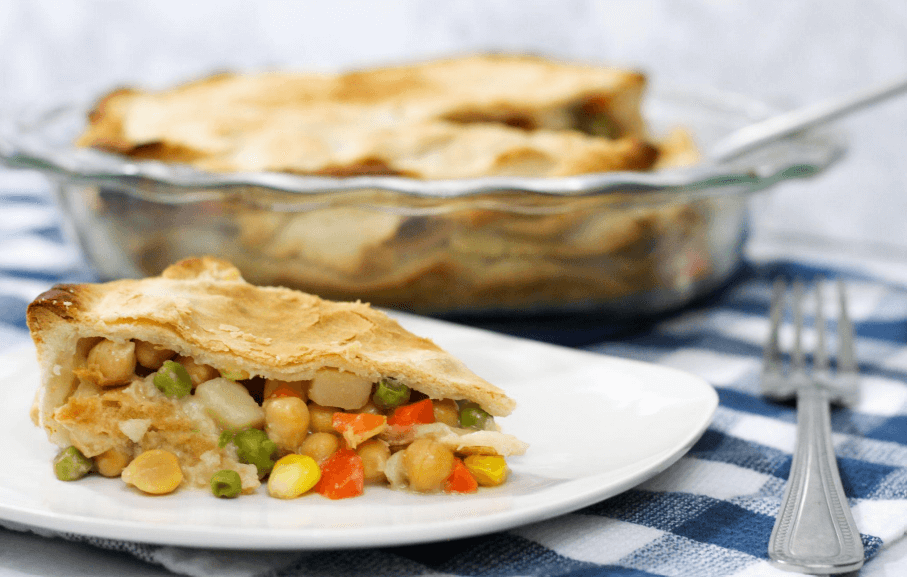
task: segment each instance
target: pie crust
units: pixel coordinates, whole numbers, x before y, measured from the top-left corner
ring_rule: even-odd
[[[167,268],[160,277],[121,280],[102,284],[58,285],[36,298],[28,307],[27,320],[37,351],[42,377],[33,408],[33,418],[59,447],[75,446],[89,459],[112,449],[134,455],[150,449],[164,449],[177,454],[189,484],[204,486],[215,471],[226,468],[240,471],[246,491],[259,485],[254,466],[238,462],[236,452],[217,443],[224,427],[194,394],[178,399],[165,396],[152,383],[153,372],[138,365],[126,379],[108,382],[95,377],[90,353],[102,341],[113,343],[147,343],[214,369],[222,375],[232,374],[254,397],[265,380],[308,384],[322,371],[337,371],[374,384],[386,378],[406,385],[423,397],[474,403],[493,416],[506,416],[516,405],[512,399],[429,340],[410,333],[384,313],[360,302],[334,302],[286,288],[253,286],[245,281],[230,263],[210,257],[184,260]],[[486,452],[503,456],[525,452],[526,444],[494,427],[473,431],[443,425],[424,432],[456,452]]]

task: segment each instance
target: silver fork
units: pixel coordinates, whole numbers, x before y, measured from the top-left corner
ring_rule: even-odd
[[[841,573],[855,570],[863,566],[864,556],[862,541],[843,491],[831,438],[830,402],[854,404],[858,396],[858,373],[854,351],[853,328],[848,312],[844,284],[838,281],[839,306],[837,370],[833,373],[830,369],[825,337],[826,329],[823,311],[822,282],[816,282],[815,348],[812,371],[808,369],[801,341],[804,321],[803,304],[805,288],[802,281],[796,281],[791,289],[794,332],[794,339],[788,370],[785,374],[779,343],[779,334],[785,307],[786,283],[780,279],[775,282],[771,305],[769,341],[765,350],[762,378],[762,394],[777,399],[797,397],[797,435],[790,475],[769,544],[769,557],[785,569],[814,574]]]

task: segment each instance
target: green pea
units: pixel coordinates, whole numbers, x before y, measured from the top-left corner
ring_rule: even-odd
[[[237,455],[241,463],[255,464],[260,477],[264,477],[274,467],[274,462],[271,457],[277,449],[276,444],[268,438],[264,432],[258,429],[251,428],[236,433],[232,440],[237,449]]]
[[[229,430],[225,430],[220,434],[218,444],[221,449],[231,442],[232,442],[237,432]]]
[[[466,405],[460,409],[460,426],[464,428],[470,428],[483,430],[492,419],[491,415],[479,407],[472,405]]]
[[[390,379],[382,379],[378,384],[372,398],[375,405],[382,410],[386,410],[401,406],[409,401],[411,392],[410,388],[403,384]]]
[[[53,461],[55,474],[58,479],[64,481],[74,481],[80,479],[89,473],[93,467],[93,462],[82,454],[78,449],[73,446],[69,446],[58,454]]]
[[[212,492],[216,497],[225,498],[233,498],[238,496],[241,492],[241,480],[239,475],[236,471],[230,470],[220,470],[212,476],[210,484]]]
[[[154,385],[166,396],[180,398],[184,397],[190,393],[192,388],[190,376],[186,370],[180,363],[168,360],[164,362],[162,366],[155,374],[153,378]]]

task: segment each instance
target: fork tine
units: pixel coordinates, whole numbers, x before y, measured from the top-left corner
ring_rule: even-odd
[[[781,320],[784,308],[784,296],[786,289],[786,284],[783,278],[778,278],[774,283],[770,306],[770,329],[769,340],[764,352],[767,361],[777,362],[780,357],[780,352],[779,337]]]
[[[775,280],[770,305],[770,326],[768,340],[764,349],[761,381],[762,393],[772,397],[780,397],[788,393],[785,389],[785,381],[782,369],[782,363],[779,340],[781,321],[784,309],[784,298],[786,291],[786,282],[780,277]]]
[[[794,329],[794,339],[790,367],[792,373],[802,373],[806,370],[804,353],[802,343],[802,337],[804,321],[803,314],[803,307],[804,285],[803,280],[798,278],[794,281],[792,289],[792,302]]]
[[[854,338],[854,327],[848,311],[845,285],[842,280],[838,280],[839,309],[838,332],[839,347],[837,361],[837,377],[832,381],[836,386],[840,402],[847,406],[854,406],[858,403],[860,394],[859,379],[859,370],[856,357]]]
[[[815,290],[816,308],[815,324],[816,338],[816,345],[813,357],[813,363],[814,371],[818,373],[823,378],[829,370],[829,358],[826,345],[826,325],[824,311],[824,302],[822,286],[824,280],[820,278],[816,282]]]
[[[838,328],[839,348],[837,366],[839,374],[843,373],[857,375],[857,367],[854,340],[854,328],[847,307],[846,288],[843,282],[839,279],[837,283],[838,289],[840,314],[839,315]]]

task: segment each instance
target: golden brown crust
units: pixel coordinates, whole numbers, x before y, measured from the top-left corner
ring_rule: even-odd
[[[129,88],[119,88],[101,98],[88,115],[91,130],[80,136],[76,143],[81,146],[90,146],[114,152],[127,153],[135,147],[131,142],[123,139],[123,119],[125,115],[125,108],[131,98],[139,94],[136,90]]]
[[[252,286],[243,280],[233,265],[214,258],[187,259],[169,267],[160,277],[116,281],[104,284],[60,285],[41,295],[28,306],[27,321],[37,348],[44,380],[39,401],[41,422],[53,436],[56,427],[52,415],[77,385],[73,373],[73,354],[82,340],[100,336],[113,340],[137,339],[158,344],[212,366],[244,370],[253,375],[289,381],[309,380],[320,367],[334,367],[376,380],[383,377],[394,377],[433,398],[467,399],[478,403],[493,415],[506,415],[514,408],[514,401],[427,339],[409,333],[387,315],[360,302],[340,303],[284,288]]]
[[[89,116],[89,126],[76,143],[145,159],[190,163],[210,171],[281,171],[301,174],[352,176],[365,174],[398,175],[432,179],[463,178],[491,175],[558,176],[610,170],[647,170],[656,159],[638,109],[646,78],[639,73],[598,66],[560,62],[532,56],[476,55],[415,64],[358,71],[338,75],[271,73],[252,75],[222,74],[154,94],[124,88],[105,96]],[[606,123],[608,134],[583,134],[580,130]],[[612,137],[625,141],[619,146],[609,146]]]

